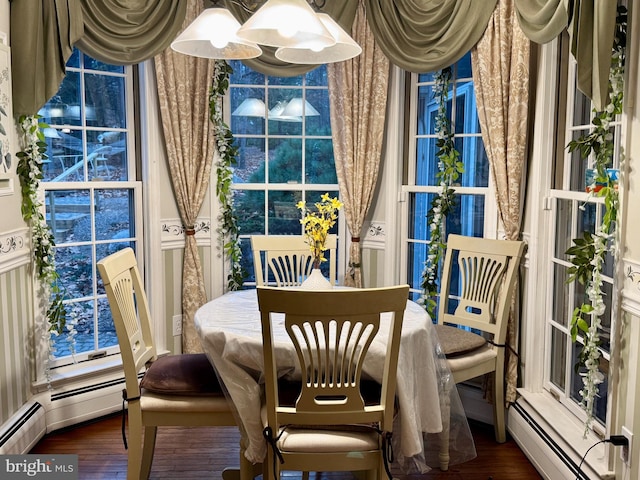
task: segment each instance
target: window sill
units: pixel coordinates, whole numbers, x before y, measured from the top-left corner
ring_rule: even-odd
[[[572,414],[548,393],[533,393],[524,389],[518,389],[519,398],[517,402],[519,407],[521,407],[552,441],[560,447],[562,451],[575,465],[579,465],[583,457],[589,448],[603,439],[590,430],[583,439],[584,425],[576,416]],[[610,451],[609,444],[601,443],[593,448],[585,458],[582,468],[586,473],[590,469],[599,479],[609,479],[616,478],[609,465]]]
[[[53,369],[50,371],[50,379],[43,378],[33,383],[32,385],[34,393],[40,393],[51,389],[56,390],[67,388],[79,383],[85,384],[89,382],[97,381],[103,377],[118,374],[123,377],[122,363],[120,354],[116,354],[102,358],[83,362]],[[158,356],[162,356],[168,354],[168,350],[162,352],[158,352]]]

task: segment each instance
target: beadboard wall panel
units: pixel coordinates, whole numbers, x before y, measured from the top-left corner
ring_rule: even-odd
[[[29,265],[25,262],[19,267],[0,273],[0,343],[1,349],[0,360],[0,424],[4,423],[28,401],[30,396],[30,384],[32,377],[29,359],[30,346],[30,327],[33,316],[33,299],[30,278]]]

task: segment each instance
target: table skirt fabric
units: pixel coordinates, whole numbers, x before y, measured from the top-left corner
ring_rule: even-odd
[[[398,404],[398,414],[394,422],[393,446],[396,460],[405,473],[425,473],[439,464],[440,439],[438,435],[447,421],[447,413],[450,409],[450,430],[449,449],[451,466],[476,457],[474,444],[454,381],[439,347],[438,340],[431,321],[423,308],[408,300],[404,319],[398,365],[396,397]],[[262,340],[260,318],[255,290],[243,290],[228,293],[209,302],[200,308],[195,315],[195,323],[204,350],[209,357],[227,394],[236,408],[238,420],[244,439],[246,459],[254,463],[263,462],[267,449],[262,433],[263,426],[260,413],[263,376]],[[279,376],[293,380],[299,378],[295,366],[298,361],[283,326],[279,331],[273,330],[276,337],[276,363],[283,366]],[[386,350],[384,341],[374,341],[364,366],[364,373],[379,383]]]

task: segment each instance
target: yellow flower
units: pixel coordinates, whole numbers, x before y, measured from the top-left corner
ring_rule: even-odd
[[[307,209],[306,202],[301,201],[296,204],[296,207],[301,210],[303,216],[300,222],[304,227],[306,241],[309,245],[313,258],[313,264],[314,268],[319,268],[321,262],[325,261],[324,252],[326,249],[325,245],[329,230],[334,226],[338,216],[338,210],[344,205],[336,198],[330,198],[328,193],[321,195],[321,201],[314,204],[315,210]]]

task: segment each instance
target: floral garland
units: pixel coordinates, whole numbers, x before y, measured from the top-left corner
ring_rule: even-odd
[[[427,254],[422,275],[421,287],[423,291],[420,301],[432,318],[435,318],[438,292],[438,270],[446,248],[445,228],[447,215],[455,205],[455,193],[452,187],[464,171],[464,165],[459,159],[459,152],[455,149],[454,137],[447,111],[447,101],[452,73],[451,68],[447,67],[434,75],[434,96],[438,103],[438,108],[435,120],[435,129],[437,136],[436,146],[438,150],[436,154],[438,161],[438,171],[435,178],[439,181],[440,190],[433,200],[428,214],[430,238],[428,242]]]
[[[233,194],[231,188],[233,177],[233,167],[236,163],[238,150],[234,143],[234,137],[229,127],[224,122],[222,118],[222,99],[229,87],[229,75],[234,72],[232,68],[225,60],[215,60],[212,84],[209,95],[210,120],[214,125],[214,133],[219,154],[219,159],[216,165],[217,182],[216,187],[216,194],[221,206],[221,211],[218,217],[218,225],[217,232],[221,240],[224,251],[230,262],[231,271],[227,277],[227,290],[237,290],[242,287],[244,279],[244,272],[240,263],[242,256],[239,239],[239,230],[237,218],[233,208]]]
[[[48,158],[46,154],[47,145],[41,129],[48,126],[43,123],[39,122],[40,115],[28,116],[19,117],[19,126],[22,137],[24,149],[16,154],[18,158],[17,173],[20,180],[22,196],[22,204],[21,209],[23,218],[31,227],[33,249],[33,262],[35,266],[35,273],[41,289],[41,307],[47,321],[46,333],[50,357],[53,350],[53,337],[62,334],[66,329],[72,354],[75,349],[75,321],[67,321],[67,312],[63,300],[63,293],[58,285],[59,276],[55,267],[55,245],[54,236],[47,223],[43,212],[45,208],[38,195],[40,183],[43,177],[42,167],[43,161]],[[49,371],[47,362],[45,369],[47,376]]]
[[[585,231],[583,238],[573,240],[574,245],[565,252],[571,256],[572,267],[568,269],[569,277],[567,282],[578,281],[584,285],[588,301],[575,308],[571,321],[571,338],[575,344],[580,331],[584,338],[584,345],[579,355],[577,367],[584,367],[585,371],[581,374],[584,387],[580,390],[581,404],[587,415],[584,433],[585,437],[593,421],[593,409],[595,400],[598,395],[598,385],[604,381],[603,375],[599,370],[601,317],[605,311],[602,288],[602,274],[607,252],[611,252],[614,258],[617,252],[616,235],[619,200],[617,185],[617,178],[613,178],[606,170],[613,165],[614,145],[610,125],[622,111],[626,33],[626,10],[622,10],[617,19],[617,32],[613,50],[609,79],[610,85],[610,101],[602,112],[594,111],[592,122],[594,128],[590,133],[570,142],[568,148],[570,152],[579,150],[582,158],[587,159],[593,153],[595,161],[595,176],[592,182],[587,188],[591,194],[604,198],[605,211],[601,224],[597,226],[594,234]]]
[[[335,224],[338,218],[338,211],[344,205],[336,198],[330,198],[328,193],[321,195],[321,201],[315,203],[315,210],[310,210],[306,205],[306,201],[301,201],[296,204],[296,207],[301,210],[302,216],[300,222],[304,227],[306,242],[310,247],[313,258],[313,268],[320,268],[320,263],[328,260],[323,256],[327,248],[325,245],[329,231]]]

